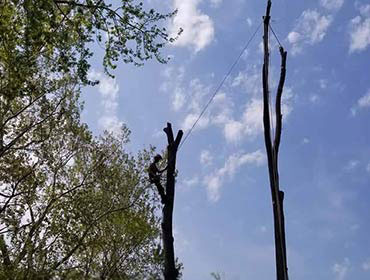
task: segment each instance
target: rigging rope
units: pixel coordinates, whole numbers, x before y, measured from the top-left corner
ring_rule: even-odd
[[[199,121],[219,91],[223,85],[226,80],[229,76],[236,65],[254,38],[260,28],[262,24],[262,22],[261,22],[244,47],[235,61],[232,65],[227,73],[222,80],[209,100],[206,104],[196,120],[193,124],[189,131],[187,133],[182,141],[179,146],[178,150],[179,150],[188,138]]]
[[[280,41],[277,36],[272,27],[270,23],[269,26],[272,32],[280,47],[283,47],[281,43],[280,42]]]

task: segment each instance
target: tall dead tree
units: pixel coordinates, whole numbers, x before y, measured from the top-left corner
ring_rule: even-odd
[[[280,190],[279,185],[278,160],[278,154],[281,136],[282,124],[281,102],[286,73],[286,63],[287,53],[282,46],[280,46],[281,66],[280,76],[275,103],[276,125],[276,130],[273,142],[271,136],[271,121],[270,117],[269,90],[269,38],[270,20],[271,0],[268,0],[267,4],[266,13],[263,18],[264,26],[264,34],[263,38],[264,48],[264,60],[262,72],[263,94],[263,117],[265,144],[266,148],[268,163],[269,176],[272,199],[274,223],[275,247],[277,280],[288,280],[288,274],[286,250],[284,217],[283,206],[284,192]]]
[[[164,274],[164,280],[175,280],[178,278],[179,272],[175,264],[174,244],[173,231],[173,213],[175,193],[175,181],[176,159],[178,148],[181,141],[183,135],[183,131],[179,130],[175,140],[171,124],[167,122],[167,126],[163,129],[167,136],[168,144],[167,149],[168,163],[167,168],[166,189],[165,194],[161,194],[163,206],[162,230],[163,246],[165,255]]]

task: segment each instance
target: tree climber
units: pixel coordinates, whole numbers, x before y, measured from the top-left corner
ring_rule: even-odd
[[[163,159],[161,155],[157,154],[154,158],[153,162],[150,165],[148,169],[149,179],[150,183],[155,184],[157,188],[160,195],[162,204],[164,204],[166,200],[166,195],[163,187],[161,184],[161,175],[166,169],[167,171],[167,167],[162,170],[158,169],[157,164]]]

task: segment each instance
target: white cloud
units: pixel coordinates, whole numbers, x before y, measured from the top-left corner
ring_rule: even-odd
[[[246,164],[260,166],[265,162],[265,156],[260,150],[254,151],[256,152],[241,154],[243,153],[234,154],[229,157],[222,168],[216,170],[211,174],[204,177],[203,184],[206,186],[207,190],[208,199],[213,202],[219,201],[221,195],[220,190],[226,177],[231,179],[240,168],[241,167]]]
[[[119,87],[117,83],[116,79],[111,78],[106,76],[104,76],[100,73],[99,72],[98,77],[100,77],[100,82],[98,86],[99,91],[102,93],[103,97],[108,98],[112,100],[114,100],[117,98],[118,90],[119,92]]]
[[[292,44],[296,44],[297,43],[301,40],[301,36],[302,37],[300,33],[293,31],[288,34],[288,39],[287,37],[288,41]]]
[[[244,109],[241,117],[237,118],[233,117],[233,112],[231,108],[234,105],[226,100],[225,99],[224,103],[220,103],[223,109],[222,116],[217,123],[223,127],[223,133],[227,142],[232,143],[237,143],[245,139],[253,139],[263,132],[263,103],[260,97],[262,93],[260,72],[257,67],[253,67],[245,72],[239,72],[237,76],[230,82],[231,89],[241,91],[239,90],[245,91],[250,98],[244,106]],[[282,112],[285,121],[293,109],[293,96],[292,89],[286,86],[283,93],[282,104]],[[276,80],[271,82],[272,88],[276,84]],[[275,121],[275,115],[272,111],[273,121]]]
[[[292,54],[297,54],[302,52],[304,46],[308,44],[313,45],[322,41],[326,34],[327,30],[330,25],[332,21],[332,15],[321,15],[318,11],[314,10],[305,10],[302,14],[298,20],[297,24],[293,30],[293,31],[289,33],[287,38],[288,42],[292,45]]]
[[[370,4],[367,4],[361,5],[361,3],[357,1],[355,3],[355,7],[359,10],[360,14],[365,17],[370,17]]]
[[[367,93],[360,98],[359,99],[356,104],[357,105],[352,106],[351,111],[353,116],[355,116],[357,114],[358,110],[360,110],[364,108],[370,107],[370,88]]]
[[[103,115],[98,121],[98,125],[103,129],[118,135],[120,134],[123,123],[123,122],[119,120],[117,116],[107,114],[109,115]]]
[[[364,271],[369,271],[370,269],[370,259],[368,260],[364,262],[363,261],[362,268]]]
[[[209,0],[211,4],[211,6],[217,8],[215,7],[219,7],[223,0]]]
[[[194,111],[198,113],[200,113],[203,108],[204,104],[204,101],[205,97],[209,98],[210,90],[211,90],[210,86],[206,86],[198,79],[194,79],[192,80],[191,80],[189,85],[189,89],[191,96],[191,102],[189,102],[188,109]]]
[[[370,18],[364,18],[360,16],[356,16],[358,17],[353,18],[350,23],[350,50],[349,48],[350,53],[363,51],[364,50],[370,45]]]
[[[207,166],[211,165],[213,161],[213,157],[210,151],[206,150],[202,150],[200,157],[200,163],[206,166]]]
[[[173,232],[175,240],[176,240],[175,246],[176,252],[183,253],[189,250],[190,247],[191,249],[191,244],[190,242],[185,235],[185,231],[180,228],[177,228],[179,227],[175,225]]]
[[[102,103],[106,111],[117,110],[118,104],[117,100],[118,98],[119,86],[116,80],[105,75],[103,73],[92,70],[89,74],[89,78],[93,80],[98,80],[99,82],[98,87],[97,87],[99,92],[102,96]]]
[[[337,10],[341,8],[344,2],[344,0],[320,0],[320,5],[329,10]]]
[[[364,51],[370,44],[370,4],[362,5],[360,2],[356,1],[355,4],[356,9],[359,11],[360,15],[355,17],[351,20],[349,25],[350,41],[350,46],[349,53]]]
[[[223,124],[224,126],[224,135],[226,140],[231,143],[236,143],[246,138],[249,139],[253,139],[263,132],[263,103],[261,99],[262,91],[260,69],[255,65],[244,71],[239,72],[230,82],[231,90],[235,90],[245,92],[250,97],[244,107],[243,113],[240,118],[234,118],[231,113],[225,120]],[[285,85],[282,101],[282,112],[285,120],[291,112],[293,108],[293,93],[291,88]],[[272,79],[271,84],[272,92],[274,92],[277,82],[276,80]],[[272,112],[273,120],[275,119],[274,111]],[[272,77],[274,77],[274,69],[272,69]]]
[[[172,104],[172,108],[176,111],[180,110],[183,106],[184,105],[186,100],[185,95],[182,89],[183,88],[176,88],[173,97]]]
[[[310,143],[310,139],[309,139],[305,137],[304,139],[303,137],[302,144],[309,144]]]
[[[309,99],[311,103],[317,103],[318,102],[320,98],[319,95],[315,94],[312,94]]]
[[[263,110],[262,100],[260,99],[252,99],[247,105],[242,118],[245,129],[245,134],[249,136],[254,136],[260,133],[262,133],[263,129],[263,124],[262,120]]]
[[[259,227],[259,231],[262,233],[266,233],[267,231],[267,226],[263,226],[265,225]]]
[[[173,36],[177,33],[180,28],[183,28],[183,32],[181,35],[174,43],[175,46],[187,47],[191,47],[196,52],[201,50],[211,43],[214,37],[214,28],[212,19],[207,15],[201,12],[198,7],[202,0],[189,0],[185,1],[181,0],[174,0],[174,8],[178,9],[178,13],[173,19],[172,23],[170,27],[170,32]],[[214,1],[216,3],[220,1]]]
[[[187,102],[187,113],[182,124],[182,127],[184,131],[191,129],[194,123],[198,118],[200,114],[203,109],[206,102],[207,102],[206,97],[208,98],[210,93],[210,86],[206,86],[201,83],[199,79],[194,79],[190,81],[187,91],[189,92],[189,102]],[[207,127],[212,123],[209,117],[211,113],[211,108],[208,109],[198,122],[195,128],[197,130],[203,129]],[[214,107],[217,102],[222,100],[217,96],[216,96],[212,105],[210,105]]]
[[[221,91],[217,93],[212,102],[195,126],[193,130],[198,131],[204,129],[212,125],[220,128],[226,141],[230,143],[236,144],[246,139],[252,140],[263,132],[263,123],[262,118],[263,106],[261,98],[262,91],[261,84],[260,69],[256,66],[252,66],[251,68],[239,73],[224,84],[224,88],[227,93]],[[171,96],[172,102],[172,108],[180,111],[184,114],[181,123],[181,127],[185,132],[192,128],[208,101],[213,92],[214,86],[204,84],[197,78],[190,81],[186,86],[184,82],[184,70],[179,73],[177,78],[176,70],[169,68],[162,74],[166,79],[164,83],[166,88],[166,92],[175,93]],[[282,112],[285,121],[293,109],[293,96],[292,89],[286,85],[284,91],[282,101]],[[247,93],[245,104],[234,104],[232,101],[232,93],[241,91]],[[241,114],[236,116],[235,106],[241,109]],[[273,89],[277,85],[276,81],[272,80],[271,84]],[[276,115],[272,112],[274,121]]]
[[[198,114],[190,113],[185,117],[185,118],[182,124],[182,128],[185,132],[186,131],[190,130],[193,126],[195,122],[198,118],[199,116]],[[209,124],[210,122],[209,120],[205,115],[198,120],[198,121],[195,128],[194,126],[194,130],[198,130],[206,128]]]
[[[355,169],[359,164],[360,162],[357,160],[351,160],[348,162],[347,163],[344,168],[346,171],[350,171]]]
[[[242,116],[240,120],[229,119],[225,122],[224,129],[224,133],[225,139],[229,142],[234,143],[238,142],[246,137],[253,140],[257,136],[263,132],[263,104],[262,99],[252,98],[246,105]],[[282,103],[282,114],[285,121],[293,109],[292,102],[293,104],[293,94],[291,88],[286,87],[283,94]],[[275,116],[273,111],[272,114],[272,120],[275,124]]]
[[[185,67],[180,67],[176,69],[172,67],[168,67],[160,73],[164,78],[164,82],[161,84],[160,89],[163,92],[170,94],[171,103],[171,107],[174,111],[178,111],[182,109],[186,103],[187,97],[184,89],[182,85],[185,73]]]
[[[189,178],[184,180],[183,182],[185,186],[190,187],[192,187],[198,184],[199,182],[199,178],[197,177],[192,177],[194,178]]]
[[[204,179],[203,183],[206,185],[207,189],[207,195],[209,200],[213,202],[216,202],[221,198],[220,189],[222,185],[222,179],[221,177],[211,176],[206,176]]]
[[[366,166],[366,170],[369,174],[370,172],[370,163],[368,163],[368,165]]]
[[[232,143],[236,143],[240,141],[246,137],[252,139],[258,135],[263,132],[262,111],[263,113],[262,100],[260,99],[252,98],[245,106],[245,108],[242,116],[239,121],[234,119],[230,116],[224,118],[222,123],[224,136],[227,142]]]
[[[232,111],[233,104],[230,99],[230,98],[227,97],[225,93],[218,93],[213,100],[213,106],[210,108],[212,112],[211,118],[212,116],[212,123],[218,125],[224,125],[229,119],[233,112]]]
[[[334,274],[336,278],[336,280],[343,280],[345,279],[348,272],[350,268],[350,263],[348,258],[345,258],[343,262],[341,263],[335,263],[332,267],[332,271]]]
[[[242,72],[239,72],[237,76],[232,80],[231,85],[232,87],[236,87],[240,86],[245,90],[247,94],[255,97],[257,96],[261,96],[262,90],[261,78],[261,74],[260,69],[257,69],[257,65],[246,71]]]
[[[241,140],[244,133],[244,130],[243,123],[234,120],[230,120],[226,122],[224,128],[224,133],[225,139],[229,142],[236,142]]]
[[[370,107],[370,89],[367,93],[358,100],[358,106],[361,107]]]
[[[98,124],[101,129],[106,130],[115,134],[118,135],[120,134],[123,122],[119,120],[117,111],[118,107],[118,98],[119,86],[116,79],[111,78],[98,71],[92,70],[89,74],[89,79],[95,80],[99,80],[98,90],[102,98],[103,112],[98,120]]]
[[[251,27],[253,24],[253,22],[251,18],[247,18],[247,20],[246,20],[249,27]]]
[[[328,81],[325,79],[321,79],[320,78],[319,83],[321,89],[326,89],[328,86]]]

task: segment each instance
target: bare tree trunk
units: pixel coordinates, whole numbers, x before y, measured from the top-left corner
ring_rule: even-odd
[[[277,91],[275,107],[276,115],[276,132],[274,142],[272,142],[271,135],[269,101],[269,87],[268,83],[269,69],[269,45],[268,47],[269,37],[271,0],[268,0],[267,4],[266,13],[264,17],[264,60],[262,78],[263,76],[263,116],[265,143],[268,162],[269,176],[273,207],[274,227],[275,243],[276,265],[277,280],[288,280],[288,274],[286,250],[285,233],[283,206],[284,192],[279,189],[278,158],[278,154],[281,136],[282,124],[281,101],[286,73],[286,64],[287,52],[280,46],[281,62],[281,68],[280,79]]]
[[[173,232],[173,212],[175,193],[175,181],[176,159],[179,144],[180,144],[183,133],[180,129],[175,140],[173,133],[171,124],[167,122],[167,127],[163,129],[167,136],[168,142],[167,153],[168,151],[168,165],[167,170],[166,193],[166,197],[164,201],[163,213],[162,230],[163,244],[165,255],[165,259],[164,280],[175,280],[178,278],[179,272],[175,265],[174,243]]]

